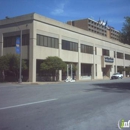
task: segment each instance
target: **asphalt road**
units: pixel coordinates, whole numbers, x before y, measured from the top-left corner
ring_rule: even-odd
[[[64,83],[40,85],[34,85],[4,84],[0,84],[0,130],[119,130],[118,125],[117,126],[119,120],[123,119],[126,121],[130,120],[130,78],[120,80],[107,80],[87,82]]]

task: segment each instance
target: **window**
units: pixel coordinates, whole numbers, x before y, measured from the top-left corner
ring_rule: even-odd
[[[16,45],[16,38],[21,36],[18,35],[17,36],[13,36],[5,37],[3,39],[3,43],[4,45],[2,46],[7,47],[15,47]],[[29,34],[23,34],[22,37],[22,45],[24,46],[25,45],[29,45]]]
[[[55,48],[55,40],[56,39],[52,38],[52,47]]]
[[[40,44],[39,45],[43,46],[44,44],[43,37],[44,36],[40,35]]]
[[[64,40],[62,40],[62,49],[67,50],[74,51],[78,51],[78,43],[73,42]]]
[[[130,60],[130,55],[126,54],[125,53],[125,58],[126,60]]]
[[[54,38],[55,42],[55,46],[53,47],[58,48],[59,48],[59,43],[58,45],[59,42],[57,38]]]
[[[22,37],[22,45],[29,45],[29,34],[23,34]],[[12,41],[14,41],[11,43],[14,43],[15,40],[16,42],[15,37],[13,37]],[[15,44],[13,44],[13,45],[14,45]]]
[[[102,50],[102,54],[103,56],[106,55],[104,56],[109,56],[109,50],[103,49]]]
[[[54,48],[59,48],[59,39],[57,38],[50,37],[37,34],[37,45],[42,46]]]
[[[89,64],[81,64],[81,76],[91,76],[91,65]]]
[[[52,45],[52,38],[50,37],[48,37],[48,47],[51,47]]]
[[[47,38],[49,37],[46,36],[41,36],[42,38],[42,44],[43,42],[42,46],[46,46],[47,48],[48,44]]]
[[[86,45],[82,44],[81,45],[81,52],[86,53],[93,54],[93,47],[91,46]]]
[[[71,43],[70,45],[70,49],[72,52],[73,48],[73,43]]]
[[[117,58],[122,59],[123,59],[123,53],[117,52]]]

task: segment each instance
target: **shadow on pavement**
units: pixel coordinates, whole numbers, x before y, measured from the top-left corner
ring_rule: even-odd
[[[130,92],[130,83],[129,82],[125,83],[121,82],[119,83],[103,83],[93,84],[94,88],[84,90],[86,91],[86,92],[99,90],[105,92],[114,92],[123,93]]]

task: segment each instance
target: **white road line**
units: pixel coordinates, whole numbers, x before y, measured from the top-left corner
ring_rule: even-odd
[[[0,108],[0,110],[3,110],[13,108],[25,106],[30,105],[41,103],[52,101],[56,100],[58,99],[47,99],[49,100],[44,100],[40,101],[27,103],[18,105],[11,106]]]

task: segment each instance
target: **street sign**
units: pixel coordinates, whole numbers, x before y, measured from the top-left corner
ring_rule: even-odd
[[[20,37],[16,37],[16,53],[19,54],[20,54]]]

